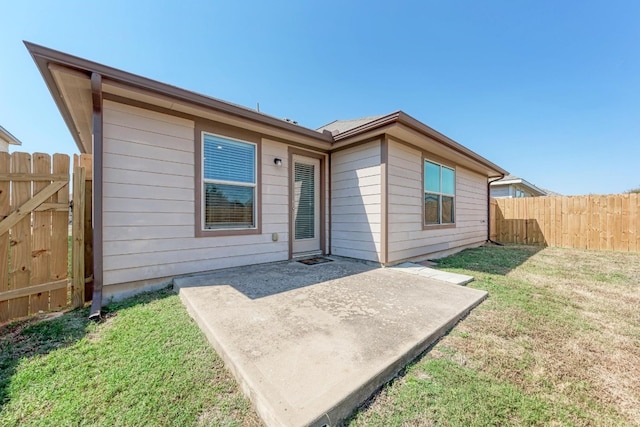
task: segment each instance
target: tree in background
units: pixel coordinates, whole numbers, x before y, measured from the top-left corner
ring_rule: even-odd
[[[640,186],[639,186],[635,188],[633,188],[631,189],[626,191],[626,193],[640,193]]]

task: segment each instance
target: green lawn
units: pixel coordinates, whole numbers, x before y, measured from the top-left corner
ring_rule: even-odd
[[[77,310],[47,321],[18,323],[2,328],[0,342],[0,426],[42,425],[94,425],[99,426],[122,425],[174,425],[178,426],[199,425],[226,426],[259,425],[256,416],[217,356],[190,317],[175,294],[167,290],[140,296],[111,306],[104,322],[98,324],[87,322],[88,310]]]
[[[491,247],[468,250],[438,262],[441,269],[473,275],[477,278],[470,286],[489,291],[490,297],[433,347],[362,407],[349,422],[350,426],[597,425],[640,425],[640,254],[613,253],[517,246]],[[109,307],[105,321],[97,324],[87,322],[87,310],[77,310],[43,322],[33,319],[0,327],[0,425],[178,425],[249,426],[260,425],[258,418],[175,294],[167,290],[146,294]]]

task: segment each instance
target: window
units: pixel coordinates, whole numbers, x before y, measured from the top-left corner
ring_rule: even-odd
[[[429,161],[425,160],[424,165],[424,225],[445,224],[453,224],[455,221],[455,170],[451,168]]]
[[[254,229],[257,227],[256,220],[256,154],[257,148],[255,144],[226,138],[203,132],[202,145],[202,226],[204,230]]]

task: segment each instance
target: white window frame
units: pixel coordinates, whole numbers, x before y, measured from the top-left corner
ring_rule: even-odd
[[[423,218],[423,227],[455,226],[457,214],[456,201],[456,194],[457,180],[456,178],[457,174],[455,168],[432,160],[428,158],[423,158],[423,180],[422,184],[423,192],[422,202]],[[424,213],[425,208],[424,195],[428,194],[438,196],[439,201],[438,206],[438,223],[427,223]],[[427,176],[426,169],[426,163],[430,163],[439,167],[440,192],[428,191],[425,188]],[[453,221],[444,223],[442,221],[442,211],[443,205],[442,200],[443,196],[452,198],[453,210]],[[446,193],[442,192],[442,183],[443,185],[442,172],[443,168],[445,168],[452,171],[454,180],[453,185],[453,194]]]
[[[202,131],[201,134],[201,222],[201,230],[206,232],[217,231],[250,230],[258,230],[258,183],[258,144],[206,131]],[[205,135],[210,135],[219,138],[254,146],[254,160],[253,164],[254,172],[254,183],[249,183],[205,178]],[[253,198],[253,225],[249,227],[206,227],[206,183],[230,185],[253,188],[254,197]]]

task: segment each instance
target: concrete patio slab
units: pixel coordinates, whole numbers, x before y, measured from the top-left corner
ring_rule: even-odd
[[[185,305],[240,384],[243,391],[252,401],[257,411],[268,426],[308,426],[337,425],[408,363],[432,344],[486,297],[485,292],[357,262],[331,257],[335,261],[309,266],[296,261],[223,270],[212,274],[174,279],[174,285]]]

